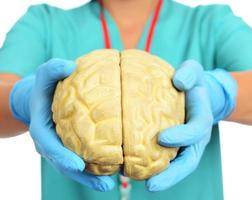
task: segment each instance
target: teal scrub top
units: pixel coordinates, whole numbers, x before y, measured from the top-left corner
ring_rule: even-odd
[[[151,47],[151,53],[159,56],[169,62],[176,68],[186,59],[194,59],[200,62],[206,70],[211,70],[217,67],[232,71],[249,70],[252,66],[252,30],[242,19],[234,15],[229,7],[225,5],[211,5],[192,8],[170,0],[164,0],[157,26],[154,33],[154,37]],[[3,46],[0,51],[0,72],[13,73],[23,77],[33,73],[40,64],[54,57],[73,60],[96,49],[104,48],[103,34],[99,18],[99,3],[94,0],[89,3],[77,8],[65,10],[44,4],[30,7],[27,12],[13,27],[7,35]],[[218,126],[214,126],[211,139],[196,170],[182,181],[168,190],[152,193],[145,190],[145,182],[132,180],[131,200],[222,200],[223,196],[220,149]],[[113,176],[117,186],[110,192],[98,192],[81,185],[63,176],[51,166],[42,157],[42,200],[97,200],[104,199],[115,200],[120,198],[118,173]],[[123,43],[114,20],[106,10],[105,13],[112,42],[112,47],[119,50],[123,50]],[[150,16],[136,48],[144,49],[146,39],[152,16]]]

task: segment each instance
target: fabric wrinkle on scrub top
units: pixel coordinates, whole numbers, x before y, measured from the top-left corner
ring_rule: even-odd
[[[163,58],[176,68],[182,62],[187,59],[194,59],[198,61],[204,66],[205,70],[210,70],[220,66],[230,71],[238,71],[251,69],[252,65],[252,30],[243,20],[235,16],[228,6],[222,5],[201,6],[192,8],[170,0],[164,0],[159,19],[154,35],[151,48],[151,53]],[[6,40],[0,51],[0,73],[14,73],[23,77],[35,72],[39,65],[54,57],[73,60],[96,49],[104,48],[103,34],[99,18],[99,3],[94,0],[89,3],[77,8],[69,10],[64,10],[44,4],[29,7],[27,12],[13,27],[7,35]],[[214,126],[211,140],[204,153],[198,168],[184,180],[168,190],[152,193],[145,190],[145,182],[132,180],[131,200],[222,200],[223,196],[220,149],[218,126]],[[113,176],[117,186],[110,192],[98,192],[81,185],[63,176],[53,168],[42,157],[42,200],[98,200],[103,199],[116,200],[120,197],[118,173]],[[106,10],[105,15],[108,24],[112,47],[119,50],[124,49],[117,26]],[[137,46],[140,50],[144,48],[151,18],[150,17]]]

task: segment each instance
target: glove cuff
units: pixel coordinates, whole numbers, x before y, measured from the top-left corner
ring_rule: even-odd
[[[13,87],[10,93],[9,100],[9,102],[10,110],[14,118],[22,122],[28,126],[29,126],[30,122],[30,100],[32,88],[34,84],[35,80],[35,76],[29,76],[27,77],[16,82],[16,83]]]
[[[224,100],[220,109],[215,113],[214,114],[214,124],[215,124],[219,121],[228,117],[233,111],[236,105],[236,99],[238,87],[236,82],[226,70],[218,68],[212,71],[205,72],[210,76],[210,77],[214,79],[215,84],[218,84],[222,91]],[[221,102],[221,97],[219,96],[215,96],[216,99],[214,100]],[[209,91],[214,93],[218,92],[214,90],[213,91]]]

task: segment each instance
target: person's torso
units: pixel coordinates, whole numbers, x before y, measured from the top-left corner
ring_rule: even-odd
[[[214,69],[214,39],[211,35],[211,29],[208,27],[207,18],[212,15],[207,12],[207,8],[197,9],[193,9],[168,0],[164,0],[159,20],[155,30],[150,52],[164,59],[176,69],[185,59],[194,59],[199,61],[203,65],[205,69]],[[99,17],[99,5],[97,1],[91,1],[91,3],[69,11],[65,11],[49,7],[44,5],[48,11],[49,22],[46,26],[49,40],[46,45],[48,59],[55,57],[73,60],[93,50],[104,48],[104,41],[101,23]],[[147,200],[151,199],[160,200],[223,200],[221,169],[221,164],[218,129],[219,128],[215,127],[211,141],[207,148],[199,165],[195,172],[175,186],[170,189],[161,192],[151,193],[146,190],[144,181],[131,181],[132,188],[131,193],[131,200]],[[117,184],[112,191],[103,193],[92,190],[73,181],[66,178],[54,169],[42,158],[42,200],[53,200],[57,199],[66,200],[94,200],[107,199],[116,200],[120,198],[119,177],[116,175],[112,176]],[[106,21],[107,21],[111,40],[112,48],[123,50],[123,46],[118,29],[109,13],[105,12]],[[150,18],[140,39],[137,48],[144,49],[151,19]]]

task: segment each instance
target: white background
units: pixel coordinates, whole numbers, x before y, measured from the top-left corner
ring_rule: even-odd
[[[28,133],[14,138],[4,139],[0,139],[0,200],[15,200],[19,199],[30,200],[40,200],[40,156],[35,152],[32,141]],[[248,126],[233,123],[223,122],[221,125],[221,139],[222,159],[224,183],[224,190],[225,200],[252,200],[252,158],[251,154],[252,150],[252,128]],[[9,0],[5,1],[0,1],[0,47],[4,39],[6,33],[20,16],[24,13],[29,5],[40,3],[46,3],[65,8],[71,8],[82,4],[86,2],[86,0],[73,0],[75,1],[63,0]],[[236,14],[242,17],[252,26],[252,15],[250,1],[246,0],[181,0],[179,1],[189,5],[207,4],[212,3],[226,3],[230,5]]]

